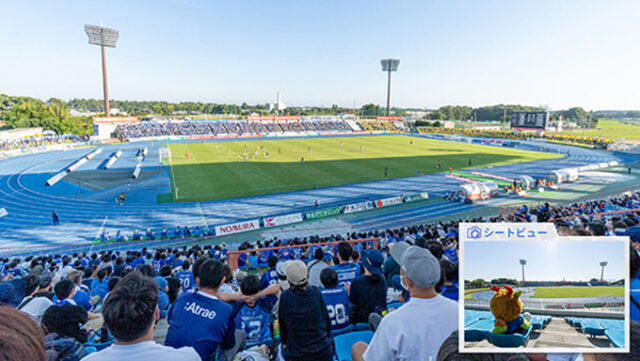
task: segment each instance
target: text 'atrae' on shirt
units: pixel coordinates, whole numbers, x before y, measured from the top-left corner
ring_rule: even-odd
[[[176,348],[187,346],[192,346],[204,361],[214,360],[219,351],[232,348],[235,344],[235,326],[231,306],[206,293],[200,291],[183,293],[175,302],[168,313],[169,328],[166,339],[165,344]]]

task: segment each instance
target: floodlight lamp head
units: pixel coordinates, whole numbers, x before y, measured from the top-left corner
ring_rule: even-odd
[[[115,48],[117,40],[119,36],[119,31],[114,29],[107,28],[93,25],[85,25],[84,28],[86,34],[87,34],[90,44],[94,45],[98,45],[110,47]]]
[[[381,59],[382,70],[385,71],[391,72],[392,71],[397,71],[399,64],[399,59],[383,59],[382,61]]]
[[[523,259],[520,259],[519,262],[521,265],[526,265],[526,263],[527,261]]]
[[[601,266],[603,267],[608,265],[608,262],[606,261],[602,261],[604,262],[600,262],[600,266]]]

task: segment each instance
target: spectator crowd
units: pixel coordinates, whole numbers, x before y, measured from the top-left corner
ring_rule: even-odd
[[[0,359],[7,360],[228,360],[333,360],[345,345],[334,341],[344,335],[354,335],[347,351],[353,360],[506,360],[545,360],[544,355],[457,354],[458,312],[458,220],[370,232],[320,237],[316,236],[241,243],[237,249],[244,251],[237,260],[238,270],[231,270],[227,245],[203,245],[122,251],[107,251],[0,259]],[[507,215],[466,220],[478,222],[554,222],[562,235],[628,235],[632,238],[630,295],[640,300],[640,279],[636,278],[640,264],[640,215],[632,209],[640,209],[640,193],[628,193],[615,198],[556,206],[545,204],[535,207],[524,206]],[[638,359],[640,351],[638,327],[640,308],[632,309],[631,354],[618,354],[620,360]],[[159,320],[169,326],[163,344],[154,342]],[[594,355],[584,355],[584,360],[605,359]]]
[[[142,121],[138,123],[120,125],[115,129],[116,138],[127,139],[146,137],[173,136],[187,136],[250,135],[291,132],[299,133],[304,132],[348,132],[353,131],[345,121],[328,121],[324,120],[308,121],[253,121],[231,120],[229,121],[191,121],[169,122]]]

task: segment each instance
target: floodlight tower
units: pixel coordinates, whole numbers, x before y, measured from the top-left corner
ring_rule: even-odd
[[[604,280],[603,278],[604,274],[604,270],[608,263],[607,261],[603,261],[599,263],[602,268],[601,273],[601,279],[599,280],[603,281]]]
[[[95,45],[99,45],[101,48],[102,62],[103,84],[105,115],[105,116],[109,117],[110,113],[108,91],[106,69],[105,46],[115,48],[116,46],[116,42],[119,36],[119,32],[118,30],[92,25],[85,25],[84,28],[89,40],[89,44]]]
[[[388,76],[387,99],[387,104],[386,115],[389,116],[390,110],[390,96],[391,84],[390,86],[391,80],[391,72],[397,71],[399,64],[399,59],[381,59],[382,70],[388,72]]]
[[[521,264],[522,270],[522,282],[525,282],[525,266],[527,262],[525,259],[520,259],[519,262]]]

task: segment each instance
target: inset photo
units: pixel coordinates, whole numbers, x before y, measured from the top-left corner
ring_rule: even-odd
[[[628,312],[625,307],[628,302],[628,268],[629,246],[628,240],[622,237],[561,237],[554,240],[462,240],[463,257],[461,264],[461,305],[463,312],[460,323],[464,331],[461,336],[461,352],[512,352],[516,349],[525,352],[608,352],[628,352]]]

